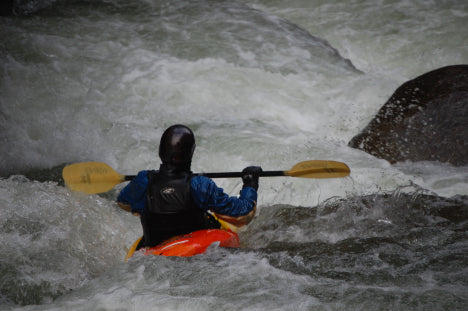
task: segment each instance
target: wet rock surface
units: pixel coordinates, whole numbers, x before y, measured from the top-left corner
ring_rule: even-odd
[[[409,160],[414,161],[434,161],[447,162],[457,166],[468,165],[468,65],[454,65],[431,71],[405,83],[399,87],[364,130],[349,142],[349,146],[363,150],[379,158],[385,159],[392,163]]]

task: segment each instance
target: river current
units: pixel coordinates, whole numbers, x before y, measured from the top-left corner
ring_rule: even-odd
[[[468,62],[468,5],[465,1],[367,0],[345,1],[300,0],[214,1],[100,0],[50,1],[18,1],[22,15],[0,18],[0,228],[0,310],[468,310],[468,168],[437,162],[408,162],[393,164],[347,146],[349,140],[363,129],[399,85],[433,69]],[[178,122],[193,128],[198,142],[192,166],[194,172],[238,171],[249,165],[260,165],[266,170],[287,170],[302,160],[342,160],[352,169],[349,178],[315,179],[276,177],[260,179],[258,214],[252,223],[240,231],[241,249],[225,249],[212,246],[206,254],[187,258],[149,257],[137,256],[124,263],[126,249],[142,234],[139,220],[116,207],[115,199],[123,184],[100,196],[73,192],[64,187],[59,174],[64,165],[84,161],[103,161],[122,174],[135,174],[140,170],[160,167],[156,151],[163,129]],[[241,189],[240,179],[217,179],[216,183],[234,196]]]

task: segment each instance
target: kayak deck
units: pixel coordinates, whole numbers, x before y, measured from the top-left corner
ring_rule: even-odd
[[[230,230],[212,229],[207,229],[203,230],[199,230],[188,234],[177,236],[167,240],[156,246],[148,249],[144,248],[140,251],[145,255],[175,256],[186,257],[204,253],[209,246],[218,242],[220,247],[230,247],[235,248],[240,247],[238,234]],[[125,261],[133,255],[138,244],[141,239],[140,237],[132,246],[129,250],[125,259]]]

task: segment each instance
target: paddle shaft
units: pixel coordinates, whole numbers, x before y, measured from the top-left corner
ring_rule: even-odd
[[[196,176],[205,176],[209,178],[240,178],[244,175],[243,174],[242,172],[217,172],[213,173],[203,173],[193,174]],[[259,177],[271,177],[288,176],[285,171],[264,171],[259,174]],[[135,175],[125,175],[124,178],[125,181],[129,181],[135,178],[137,176]]]

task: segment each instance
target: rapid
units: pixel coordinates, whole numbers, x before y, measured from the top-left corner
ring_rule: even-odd
[[[0,17],[0,243],[0,310],[408,310],[468,310],[468,168],[437,162],[408,162],[393,164],[347,146],[349,140],[363,129],[399,85],[426,72],[449,65],[468,64],[468,5],[467,1],[369,0],[341,1],[303,0],[288,1],[140,0],[22,0],[22,16]],[[317,159],[343,161],[352,169],[349,178],[315,179],[276,177],[260,179],[258,214],[251,224],[240,231],[241,249],[210,248],[206,254],[185,258],[137,256],[124,263],[127,248],[141,235],[140,220],[118,208],[114,200],[124,184],[105,194],[91,195],[73,192],[64,187],[59,174],[64,165],[84,161],[106,162],[121,174],[136,174],[139,170],[159,168],[158,143],[164,128],[179,122],[193,129],[198,143],[192,165],[193,172],[239,171],[250,165],[259,165],[266,170],[287,170],[300,161]],[[241,179],[216,179],[216,183],[234,196],[241,188]]]

